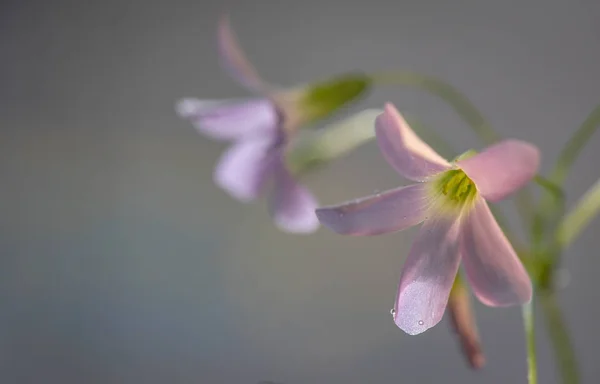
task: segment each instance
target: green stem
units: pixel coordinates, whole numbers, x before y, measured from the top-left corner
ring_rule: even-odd
[[[500,137],[487,122],[483,116],[474,106],[468,98],[451,85],[437,78],[413,72],[399,71],[390,71],[371,74],[370,76],[372,81],[376,84],[391,84],[417,87],[436,95],[450,105],[456,112],[470,127],[487,146],[499,140]],[[527,227],[532,217],[533,200],[529,189],[525,187],[518,192],[515,198],[515,202],[518,212]]]
[[[537,384],[537,363],[535,343],[534,318],[533,307],[533,299],[532,301],[522,306],[522,311],[526,338],[528,371],[528,384]]]
[[[556,184],[561,185],[564,181],[569,170],[577,158],[583,148],[600,125],[600,105],[594,109],[567,143],[560,154],[550,178]]]
[[[518,213],[520,216],[522,221],[525,228],[528,228],[531,224],[533,220],[534,212],[533,208],[534,204],[531,192],[528,186],[525,186],[516,193],[515,198],[515,204],[517,208]]]
[[[580,381],[578,366],[573,346],[568,333],[566,324],[555,296],[551,291],[543,292],[539,295],[542,309],[544,314],[546,327],[552,343],[563,384],[578,384]]]
[[[555,237],[558,247],[563,249],[570,245],[574,240],[586,227],[590,221],[594,219],[600,210],[600,180],[598,180],[579,200],[570,212],[563,216],[557,228]]]
[[[531,227],[531,237],[534,249],[538,251],[544,239],[545,231],[548,221],[552,219],[551,214],[558,213],[563,214],[565,205],[565,196],[561,187],[550,180],[540,175],[536,175],[533,180],[540,186],[546,194],[552,198],[549,202],[553,206],[547,206],[545,210],[541,208],[535,211]]]
[[[486,144],[491,144],[499,140],[500,138],[486,121],[482,114],[478,111],[468,99],[451,85],[437,78],[417,73],[411,72],[390,71],[372,74],[371,78],[375,84],[393,84],[407,86],[412,86],[426,90],[436,95],[449,104],[457,113],[472,129],[482,140]]]
[[[557,160],[553,170],[550,175],[549,180],[558,187],[562,187],[568,173],[584,147],[592,136],[600,126],[600,104],[591,112],[582,124],[565,145]],[[537,212],[543,213],[546,218],[541,224],[540,231],[545,232],[547,227],[546,222],[555,223],[556,218],[560,216],[559,207],[553,204],[554,200],[553,194],[547,191],[542,197],[538,205]]]

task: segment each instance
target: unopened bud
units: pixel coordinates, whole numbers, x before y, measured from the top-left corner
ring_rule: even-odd
[[[361,74],[344,74],[325,81],[315,83],[308,85],[299,101],[301,110],[308,115],[310,121],[318,120],[324,118],[357,99],[370,89],[371,80],[367,75]]]
[[[485,357],[481,347],[480,341],[468,291],[458,276],[457,279],[451,291],[447,307],[449,312],[453,329],[457,335],[461,344],[462,350],[472,369],[479,369],[483,367],[485,363]]]

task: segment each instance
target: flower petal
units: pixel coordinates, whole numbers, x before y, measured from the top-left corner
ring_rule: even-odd
[[[278,115],[273,104],[268,99],[232,100],[217,101],[213,100],[202,100],[187,98],[178,102],[176,108],[179,115],[184,118],[189,119],[198,131],[214,139],[221,140],[232,140],[252,136],[270,135],[274,134],[278,126]]]
[[[233,197],[243,202],[248,202],[257,198],[273,169],[274,154],[273,145],[273,140],[261,139],[247,140],[240,141],[231,146],[222,156],[215,170],[214,177],[215,183],[225,190]]]
[[[526,142],[511,139],[505,140],[488,147],[480,153],[472,157],[457,162],[458,165],[476,185],[479,192],[487,201],[498,201],[503,199],[525,185],[536,174],[540,161],[540,153],[536,147]]]
[[[473,291],[480,301],[489,306],[505,306],[523,304],[529,301],[532,295],[532,287],[530,278],[511,245],[495,220],[485,200],[479,198],[475,206],[466,219],[461,236],[461,250],[465,271]]]
[[[310,233],[316,231],[319,226],[319,222],[315,214],[315,210],[318,205],[314,196],[304,187],[297,183],[281,161],[277,167],[275,174],[275,180],[274,193],[271,203],[271,209],[276,225],[281,229],[287,232],[296,233]]]
[[[375,126],[377,139],[381,152],[391,166],[403,176],[411,180],[418,181],[424,181],[434,175],[449,169],[451,165],[415,134],[398,111],[393,105],[388,103],[385,107],[384,112],[376,120]]]
[[[321,223],[335,232],[346,235],[361,236],[377,235],[402,230],[420,223],[425,220],[430,201],[426,190],[427,184],[417,184],[391,190],[336,206],[320,208],[316,213]]]
[[[218,43],[219,51],[222,63],[235,78],[242,84],[253,91],[263,91],[266,86],[261,78],[253,66],[249,61],[239,44],[236,36],[231,27],[228,15],[223,15],[219,21],[218,32]]]
[[[442,319],[448,300],[450,292],[458,270],[460,259],[458,235],[459,235],[459,221],[454,218],[438,216],[427,220],[423,225],[404,265],[399,285],[394,311],[394,320],[397,326],[408,334],[413,335],[419,334],[434,326]]]

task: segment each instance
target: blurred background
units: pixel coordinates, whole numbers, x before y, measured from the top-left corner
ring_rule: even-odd
[[[264,77],[279,84],[292,85],[352,70],[410,69],[441,77],[465,92],[502,135],[532,141],[544,151],[542,171],[550,169],[560,148],[600,99],[600,4],[596,1],[555,0],[490,2],[429,0],[210,1],[162,0],[47,1],[5,0],[0,3],[0,245],[0,383],[227,383],[252,384],[267,380],[285,384],[420,383],[526,383],[525,349],[519,308],[500,310],[474,304],[488,365],[480,372],[469,371],[446,319],[421,336],[409,337],[395,326],[390,315],[400,270],[416,229],[381,237],[349,239],[322,229],[311,237],[282,234],[271,224],[264,201],[250,206],[235,202],[212,183],[212,169],[225,145],[204,138],[174,113],[174,104],[180,97],[222,98],[248,95],[220,70],[215,48],[215,24],[221,11],[228,8],[242,44]],[[572,277],[560,296],[581,364],[584,383],[593,383],[600,372],[596,349],[600,343],[597,277],[600,221],[596,220],[566,254],[565,265]],[[404,183],[383,160],[374,142],[304,179],[323,204],[336,203]],[[379,89],[352,110],[382,106],[388,99],[447,138],[458,152],[481,146],[466,126],[442,101],[415,89],[392,87]],[[600,135],[595,135],[567,179],[570,204],[600,177]],[[557,383],[552,352],[541,318],[537,318],[540,383]],[[517,222],[511,203],[504,203],[511,220]]]

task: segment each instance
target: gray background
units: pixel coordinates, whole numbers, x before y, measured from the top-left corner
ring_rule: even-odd
[[[544,152],[543,170],[548,170],[564,142],[600,99],[600,3],[596,1],[318,1],[205,1],[161,0],[48,1],[3,1],[0,10],[0,175],[0,383],[255,383],[263,379],[289,384],[330,383],[525,383],[526,367],[519,308],[501,310],[475,305],[488,362],[483,372],[468,371],[446,320],[419,337],[407,336],[394,325],[389,314],[400,270],[415,230],[376,238],[344,238],[323,230],[310,237],[283,235],[270,223],[264,201],[254,205],[237,204],[211,183],[212,168],[224,146],[202,137],[174,114],[173,103],[182,96],[230,97],[247,95],[218,66],[213,35],[219,11],[229,8],[242,43],[267,79],[289,85],[349,70],[414,69],[444,78],[465,92],[501,134],[536,142]],[[560,296],[580,358],[585,383],[592,383],[597,375],[600,313],[596,297],[600,222],[596,221],[569,251],[566,262],[573,279]],[[335,203],[403,183],[382,159],[373,142],[305,179],[324,204]],[[480,146],[457,116],[439,100],[413,89],[388,88],[379,90],[357,108],[378,107],[389,100],[446,136],[459,151]],[[600,137],[594,136],[567,181],[570,203],[598,178]],[[556,383],[549,341],[540,327],[538,345],[541,383]]]

